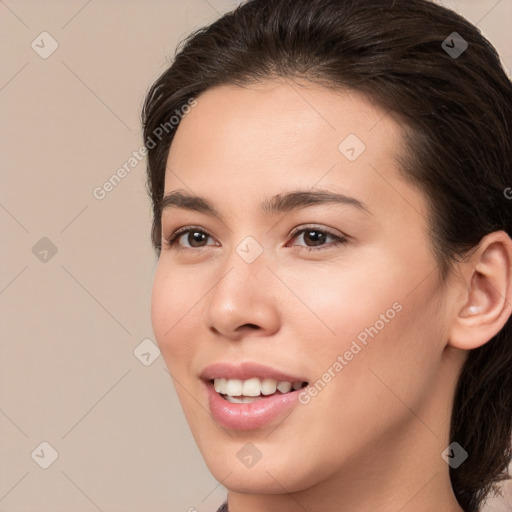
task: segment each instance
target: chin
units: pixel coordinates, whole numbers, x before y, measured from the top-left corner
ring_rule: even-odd
[[[200,450],[207,466],[214,478],[231,491],[247,494],[282,494],[284,488],[288,492],[298,492],[309,488],[328,476],[329,468],[325,463],[316,465],[310,454],[301,451],[299,442],[296,446],[286,446],[281,442],[273,444],[267,440],[262,442],[229,438],[223,441],[217,440],[212,436],[206,443],[213,443],[206,446],[200,444]],[[244,455],[254,453],[253,461],[248,458],[244,461]],[[257,447],[260,447],[261,457],[257,460]]]
[[[286,471],[282,471],[253,467],[251,468],[237,469],[235,470],[231,469],[232,473],[226,472],[226,468],[210,470],[215,479],[222,483],[228,490],[243,494],[282,494],[284,488],[288,492],[297,492],[305,489],[311,486],[311,478],[306,477],[298,478],[297,475],[290,475],[290,467]]]

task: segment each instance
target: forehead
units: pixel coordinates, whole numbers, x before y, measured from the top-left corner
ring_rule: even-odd
[[[399,138],[398,125],[375,103],[356,91],[327,89],[310,83],[285,81],[271,81],[243,86],[226,85],[209,89],[197,98],[198,104],[180,123],[174,141],[188,137],[193,129],[195,137],[208,135],[212,141],[224,136],[232,143],[243,142],[245,151],[257,150],[257,154],[262,157],[277,145],[283,150],[284,143],[310,142],[306,147],[297,145],[289,147],[286,153],[304,156],[306,150],[314,148],[321,138],[338,152],[338,144],[347,135],[352,134],[375,148],[374,139],[382,140],[384,134],[388,146]],[[265,147],[255,147],[265,142]],[[250,144],[250,138],[254,138],[254,143]],[[232,144],[231,149],[238,148]]]
[[[302,82],[296,83],[288,80],[265,82],[243,86],[226,85],[209,89],[197,98],[197,105],[182,120],[175,135],[169,156],[170,163],[185,156],[190,168],[195,161],[207,158],[214,153],[218,163],[222,157],[246,164],[275,159],[300,162],[301,167],[329,157],[333,160],[346,159],[346,168],[357,166],[356,160],[360,153],[367,161],[374,157],[384,156],[383,151],[390,159],[397,151],[400,140],[399,125],[378,106],[356,91],[327,89],[320,86]]]
[[[333,90],[309,83],[285,81],[269,81],[242,87],[231,85],[211,88],[197,98],[197,104],[181,121],[169,152],[165,182],[165,193],[178,189],[187,189],[197,195],[215,198],[239,207],[249,205],[253,196],[259,200],[292,189],[328,188],[357,197],[366,204],[394,210],[411,209],[411,202],[421,202],[421,197],[407,198],[409,194],[417,194],[401,176],[396,159],[402,148],[401,128],[398,121],[369,99],[354,90]]]

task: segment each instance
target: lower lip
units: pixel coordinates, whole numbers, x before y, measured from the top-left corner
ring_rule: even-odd
[[[222,398],[220,394],[216,392],[212,382],[204,382],[207,390],[210,411],[216,421],[226,428],[238,430],[248,430],[260,428],[279,418],[298,404],[298,398],[299,394],[304,388],[283,394],[272,395],[251,403],[232,403]]]

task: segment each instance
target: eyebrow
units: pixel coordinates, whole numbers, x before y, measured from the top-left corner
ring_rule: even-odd
[[[278,194],[264,201],[260,205],[260,210],[267,215],[275,215],[309,207],[316,205],[331,204],[338,204],[352,206],[367,214],[372,215],[370,211],[363,202],[355,198],[341,193],[337,193],[327,190],[320,190],[316,189],[315,191],[292,191],[285,194]],[[176,190],[164,195],[162,202],[162,212],[172,208],[179,208],[198,212],[213,216],[222,221],[223,217],[220,213],[210,201],[203,197],[192,195],[180,190]]]

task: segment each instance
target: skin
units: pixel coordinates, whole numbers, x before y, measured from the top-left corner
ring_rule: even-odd
[[[195,248],[186,234],[179,239],[180,249],[163,244],[154,279],[151,314],[155,336],[173,380],[193,435],[210,471],[228,490],[229,512],[275,512],[460,511],[449,482],[449,466],[440,456],[449,443],[449,425],[456,378],[469,349],[482,345],[498,332],[510,313],[511,240],[502,231],[489,235],[467,261],[456,266],[445,283],[441,281],[428,234],[426,197],[402,178],[395,157],[401,150],[400,122],[354,91],[335,91],[297,81],[271,80],[253,86],[221,86],[206,91],[180,124],[168,155],[164,193],[179,190],[208,198],[223,216],[223,222],[208,214],[170,207],[162,216],[163,239],[188,224],[212,234]],[[353,340],[397,303],[403,307],[307,405],[298,404],[287,418],[252,431],[226,430],[212,418],[199,374],[209,364],[219,361],[256,361],[316,381],[349,349]],[[364,203],[370,214],[349,205],[320,205],[268,216],[258,209],[261,201],[289,191],[321,188],[343,193]],[[291,237],[293,228],[312,225],[347,237],[347,243],[335,247],[329,235],[315,253],[304,249],[319,246],[303,232]],[[337,148],[348,134],[356,134],[367,148],[355,161],[349,161]],[[246,236],[252,236],[261,246],[263,253],[249,265],[235,250]],[[255,444],[263,457],[248,469],[236,454],[248,442]]]

